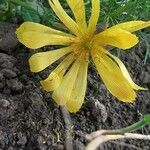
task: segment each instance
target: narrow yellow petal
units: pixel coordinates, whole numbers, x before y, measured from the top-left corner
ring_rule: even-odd
[[[54,91],[52,96],[55,101],[58,105],[65,105],[68,110],[68,111],[72,112],[76,112],[81,106],[82,105],[85,93],[86,85],[87,69],[87,63],[88,63],[87,59],[84,58],[87,56],[81,54],[80,56],[74,63],[70,69],[64,77],[63,80],[58,88],[55,90]],[[81,83],[78,85],[77,85],[79,82],[80,81]],[[78,78],[80,80],[78,81]],[[79,92],[79,93],[76,92],[80,91]],[[71,104],[72,101],[72,106]]]
[[[60,85],[57,89],[55,89],[52,95],[53,98],[58,105],[65,105],[68,100],[69,100],[73,87],[75,83],[78,71],[80,67],[80,64],[78,60],[76,60],[70,69],[64,77]]]
[[[56,14],[59,18],[69,30],[73,32],[75,35],[79,36],[81,35],[81,31],[80,31],[79,27],[72,18],[70,18],[66,12],[64,10],[60,4],[58,0],[49,0],[49,3],[51,7]]]
[[[30,48],[34,49],[42,47],[48,45],[67,45],[73,42],[74,38],[64,33],[53,29],[37,23],[25,22],[17,29],[16,33],[19,41],[27,47]]]
[[[55,90],[60,84],[65,73],[68,68],[74,60],[75,59],[74,54],[70,53],[72,54],[70,54],[59,64],[55,70],[51,72],[51,73],[48,77],[47,79],[40,81],[41,84],[45,91],[46,90],[47,92]]]
[[[99,17],[100,11],[100,0],[92,0],[92,11],[91,16],[89,21],[88,30],[89,33],[92,34],[95,32],[97,23]]]
[[[132,47],[138,43],[138,37],[137,37],[133,34],[130,33],[130,32],[123,30],[119,28],[111,28],[113,29],[108,29],[98,34],[94,37],[95,43],[100,43],[102,45],[108,45],[117,47],[123,49],[128,49]]]
[[[132,102],[134,101],[136,97],[136,93],[135,93],[127,79],[124,76],[117,63],[111,58],[107,54],[103,54],[103,56],[99,51],[103,50],[104,49],[102,48],[98,50],[93,50],[92,53],[92,58],[101,77],[108,90],[111,91],[109,92],[120,100],[124,102]]]
[[[23,36],[19,38],[19,41],[27,47],[33,49],[41,48],[41,47],[49,45],[68,45],[72,43],[73,42],[73,38],[66,37],[57,35],[51,34],[50,35],[46,33],[45,33],[29,32],[26,32],[21,35]]]
[[[78,111],[81,107],[84,101],[85,93],[86,93],[87,81],[87,75],[88,63],[88,59],[86,58],[87,59],[83,59],[82,64],[81,64],[79,69],[78,72],[74,86],[72,90],[72,92],[70,98],[65,105],[68,111],[70,112],[74,112],[74,113]]]
[[[129,74],[129,73],[126,68],[125,66],[120,59],[113,55],[108,52],[107,53],[110,57],[114,59],[119,66],[121,70],[123,75],[128,81],[131,86],[134,90],[148,90],[145,88],[141,87],[134,83],[130,75]]]
[[[38,23],[30,22],[24,22],[24,24],[23,22],[19,28],[18,28],[16,33],[18,34],[23,32],[34,31],[44,33],[55,34],[63,36],[72,36],[68,34],[61,31],[57,30],[54,29]]]
[[[121,23],[111,27],[112,28],[120,28],[127,31],[132,32],[134,32],[140,30],[144,28],[150,27],[150,21],[145,22],[143,21],[131,21],[127,22]]]
[[[37,53],[31,56],[29,60],[30,70],[33,72],[39,72],[43,70],[50,65],[66,54],[72,51],[72,48],[70,47],[65,47],[67,48],[63,48],[59,49],[46,52],[43,52]]]
[[[71,9],[75,17],[77,23],[83,33],[86,32],[87,26],[86,24],[85,11],[84,1],[82,0],[67,0],[67,2]]]

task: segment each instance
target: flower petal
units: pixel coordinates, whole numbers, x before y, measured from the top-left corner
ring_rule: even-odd
[[[98,50],[93,50],[92,53],[92,57],[98,71],[103,81],[107,88],[110,92],[110,93],[116,97],[120,100],[124,102],[132,102],[134,101],[136,97],[136,93],[135,93],[127,79],[124,76],[118,65],[111,57],[106,54],[104,54],[102,55],[99,51],[103,50],[103,48],[102,48]]]
[[[124,76],[128,81],[131,86],[134,90],[148,90],[145,88],[141,87],[134,83],[130,75],[129,74],[129,73],[126,68],[125,66],[120,59],[113,55],[108,52],[107,53],[110,57],[114,59],[120,68],[122,72],[122,73]]]
[[[87,67],[88,63],[87,59],[85,55],[85,52],[84,54],[82,53],[78,59],[75,62],[67,73],[64,77],[63,80],[58,88],[55,90],[54,91],[52,96],[55,101],[58,105],[65,105],[69,112],[75,112],[79,110],[83,102],[85,94],[86,89],[87,71]]]
[[[25,45],[26,47],[34,49],[39,48],[43,46],[50,45],[66,45],[72,43],[74,38],[60,31],[55,30],[53,29],[37,23],[25,22],[17,29],[16,33],[19,41]]]
[[[122,49],[127,49],[132,47],[138,43],[138,37],[137,37],[133,34],[130,33],[130,32],[123,30],[119,28],[110,28],[98,34],[94,37],[95,43],[100,43],[100,44],[105,46],[108,45],[114,46]]]
[[[84,1],[82,0],[67,0],[67,2],[69,5],[75,17],[76,21],[78,25],[82,31],[82,32],[86,32],[87,27],[86,23],[85,14],[85,10]]]
[[[68,53],[72,51],[72,47],[65,47],[67,48],[63,48],[59,49],[46,52],[42,52],[38,53],[35,54],[30,57],[29,62],[30,68],[32,72],[39,72],[43,70],[54,62],[56,61],[63,56]]]
[[[48,77],[47,79],[40,81],[41,84],[45,91],[46,90],[47,92],[55,90],[60,84],[65,73],[68,68],[74,60],[75,59],[74,54],[70,53],[72,54],[70,54],[59,64],[55,70],[51,72],[51,73]]]
[[[58,30],[56,30],[47,26],[37,23],[31,22],[25,22],[21,24],[21,25],[17,30],[17,32],[18,34],[24,32],[33,31],[45,33],[55,34],[63,36],[70,36],[68,37],[72,36],[68,34]]]
[[[87,81],[87,74],[88,64],[88,60],[85,59],[81,65],[78,72],[74,86],[70,97],[70,101],[69,99],[65,105],[66,107],[69,112],[77,112],[81,107],[84,101],[85,93],[86,93]]]
[[[91,16],[89,21],[88,30],[89,33],[92,34],[94,33],[96,29],[96,25],[99,17],[100,11],[100,0],[92,0],[92,11]]]
[[[127,22],[121,23],[111,27],[112,28],[120,28],[127,31],[132,32],[134,32],[142,29],[148,27],[150,27],[150,21],[145,22],[143,21],[131,21]]]
[[[63,23],[64,23],[66,27],[76,35],[80,36],[81,34],[81,32],[78,26],[72,18],[68,16],[68,15],[64,10],[60,4],[58,0],[49,0],[49,3],[51,7],[56,14]]]

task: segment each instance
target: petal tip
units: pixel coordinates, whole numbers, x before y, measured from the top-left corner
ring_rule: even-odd
[[[136,95],[134,98],[130,99],[123,99],[117,98],[118,100],[123,102],[126,103],[132,103],[133,104],[136,100]]]

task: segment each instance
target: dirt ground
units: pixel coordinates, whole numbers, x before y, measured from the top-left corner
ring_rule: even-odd
[[[87,142],[85,138],[85,135],[99,129],[116,129],[125,127],[137,121],[145,114],[150,113],[150,92],[146,91],[138,92],[137,102],[130,104],[126,104],[119,101],[109,94],[104,85],[99,82],[100,78],[95,68],[91,62],[89,66],[88,85],[87,92],[84,104],[78,113],[69,115],[65,110],[58,107],[51,98],[51,93],[47,93],[43,91],[39,81],[44,78],[45,78],[52,68],[50,67],[41,73],[35,74],[30,72],[28,64],[28,59],[35,51],[27,49],[22,45],[18,43],[14,33],[16,25],[0,23],[0,150],[63,150],[67,149],[68,145],[72,145],[74,150],[83,150]],[[143,63],[145,52],[145,47],[144,43],[140,43],[135,49],[127,53],[122,51],[120,57],[124,62],[135,81],[142,86],[150,88],[150,61],[148,60],[146,66]],[[121,140],[119,141],[113,141],[105,144],[100,147],[101,150],[150,150],[150,141],[132,140]],[[137,132],[144,134],[150,134],[150,127],[148,126]]]

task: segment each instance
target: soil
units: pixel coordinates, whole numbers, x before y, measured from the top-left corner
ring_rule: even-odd
[[[18,43],[14,33],[16,25],[0,23],[0,150],[64,150],[66,149],[83,150],[87,142],[85,135],[99,129],[116,129],[128,126],[137,121],[145,114],[150,113],[150,91],[144,91],[138,92],[137,100],[132,104],[127,104],[119,101],[110,94],[102,83],[100,85],[100,79],[93,64],[91,62],[89,66],[88,85],[85,101],[80,111],[75,114],[70,114],[63,108],[59,108],[54,102],[51,97],[51,94],[44,91],[39,83],[39,81],[45,77],[52,68],[48,68],[45,72],[34,74],[30,72],[28,64],[28,59],[35,51],[27,49],[22,45]],[[140,85],[150,88],[150,63],[149,59],[145,65],[143,63],[146,48],[144,43],[140,43],[135,49],[127,53],[122,51],[120,56],[121,60],[125,63],[134,80]],[[120,141],[113,141],[105,144],[100,147],[101,150],[130,150],[134,149],[143,150],[150,150],[150,141],[134,140],[122,140]],[[137,132],[144,134],[150,134],[150,126],[146,126]]]

